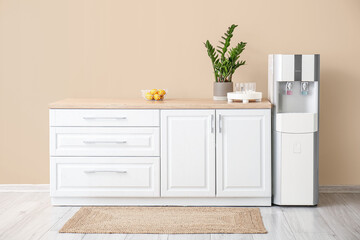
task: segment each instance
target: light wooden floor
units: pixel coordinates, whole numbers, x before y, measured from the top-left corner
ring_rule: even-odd
[[[161,235],[151,234],[147,235],[127,234],[59,234],[58,231],[63,225],[79,208],[75,207],[52,207],[50,201],[48,193],[0,193],[0,240],[15,240],[38,239],[45,240],[49,239],[74,240],[131,240],[142,239],[140,240],[164,239],[173,240],[177,239],[216,240],[223,240],[227,239],[232,240],[238,239],[247,240],[261,240],[272,239],[276,240],[305,239],[318,240],[327,239],[356,240],[360,239],[360,194],[320,194],[320,203],[318,207],[269,207],[261,208],[264,223],[269,233],[249,235],[245,234],[200,234],[178,235]]]

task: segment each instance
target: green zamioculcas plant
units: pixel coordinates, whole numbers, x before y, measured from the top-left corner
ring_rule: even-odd
[[[207,53],[211,60],[214,72],[215,80],[217,82],[232,82],[232,76],[237,68],[246,63],[246,61],[239,61],[240,55],[243,51],[247,43],[245,42],[241,42],[236,45],[236,47],[228,49],[230,46],[230,41],[233,36],[233,32],[238,25],[232,24],[228,29],[226,33],[221,37],[224,41],[219,41],[221,46],[217,46],[216,50],[208,40],[204,44],[207,49]]]

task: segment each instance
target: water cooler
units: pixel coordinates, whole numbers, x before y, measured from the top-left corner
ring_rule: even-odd
[[[318,184],[319,148],[319,75],[320,57],[318,54],[312,55],[293,55],[275,54],[269,56],[268,82],[269,86],[269,91],[268,96],[273,105],[272,118],[272,139],[273,183],[273,203],[279,205],[307,205],[305,206],[317,205],[318,201]]]

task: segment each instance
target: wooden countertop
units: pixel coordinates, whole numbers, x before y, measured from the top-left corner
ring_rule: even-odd
[[[141,98],[135,99],[66,99],[55,102],[49,104],[49,108],[54,109],[99,109],[103,108],[108,109],[268,109],[272,106],[270,102],[266,99],[264,99],[260,102],[251,102],[246,104],[239,102],[228,103],[227,101],[215,101],[211,99],[166,99],[163,101],[147,101]]]

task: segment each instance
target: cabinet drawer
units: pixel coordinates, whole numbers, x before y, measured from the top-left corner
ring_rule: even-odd
[[[137,128],[127,127],[50,127],[50,155],[53,156],[159,156],[159,127],[141,127]]]
[[[159,110],[131,110],[109,109],[50,109],[50,126],[115,126],[159,126]]]
[[[133,197],[152,197],[160,196],[160,188],[159,157],[145,157],[141,158],[137,157],[126,158],[110,157],[99,158],[95,157],[51,157],[51,196],[60,197],[116,197],[120,196]]]

